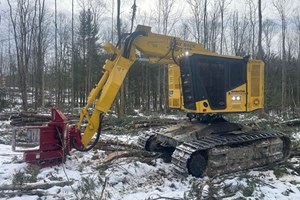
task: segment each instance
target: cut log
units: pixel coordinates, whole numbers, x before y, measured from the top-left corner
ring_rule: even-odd
[[[33,113],[24,112],[20,112],[19,115],[20,117],[25,118],[34,118],[43,119],[50,120],[51,118],[51,116],[49,115],[44,115]]]
[[[20,112],[20,113],[13,115],[10,117],[11,123],[11,125],[16,126],[30,126],[34,125],[37,126],[41,125],[50,121],[51,117],[50,115],[45,115],[29,112]],[[79,118],[79,116],[75,115],[67,115],[68,119],[72,120],[76,119],[77,121]]]
[[[150,127],[161,126],[168,125],[177,124],[177,121],[173,120],[152,120],[154,121],[148,120],[139,120],[141,121],[137,121],[133,122],[134,129],[135,128],[146,128]]]
[[[50,119],[50,117],[48,116],[28,114],[29,115],[24,116],[24,114],[18,114],[20,115],[11,117],[11,122],[10,124],[14,126],[23,126],[38,125],[42,125],[44,123],[48,122]]]
[[[151,152],[144,151],[140,150],[134,150],[130,151],[119,151],[108,154],[102,161],[101,159],[101,163],[107,163],[119,158],[128,157],[157,157],[158,154]]]
[[[69,186],[73,184],[73,181],[63,181],[61,182],[40,183],[29,183],[22,185],[4,185],[0,186],[0,191],[11,190],[26,190],[43,189],[48,189],[54,186],[62,187],[67,186]]]
[[[300,125],[300,119],[294,119],[290,120],[284,121],[279,124],[281,124],[289,126],[295,126]]]
[[[0,113],[0,121],[5,121],[9,120],[11,116],[16,115],[17,115],[17,113],[9,112],[2,112],[4,113]]]
[[[133,144],[130,144],[115,140],[101,140],[103,141],[99,141],[95,147],[93,148],[96,149],[107,151],[116,151],[125,150],[138,149],[140,148]]]
[[[58,196],[60,195],[54,194],[50,194],[46,192],[40,191],[36,191],[30,190],[32,191],[24,191],[8,192],[1,192],[0,194],[0,198],[12,198],[17,196],[19,197],[25,195],[33,196],[36,195],[40,197],[50,196],[54,199],[59,200],[63,200],[66,198],[62,197]]]

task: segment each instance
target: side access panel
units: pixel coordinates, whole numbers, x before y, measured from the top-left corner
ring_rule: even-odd
[[[247,68],[248,90],[248,94],[247,107],[248,111],[251,111],[263,108],[264,102],[264,64],[262,61],[258,60],[250,60],[248,63]]]
[[[181,109],[183,105],[182,106],[181,81],[180,74],[180,70],[179,66],[174,64],[175,65],[169,65],[168,68],[168,78],[169,100],[169,108],[177,109]]]

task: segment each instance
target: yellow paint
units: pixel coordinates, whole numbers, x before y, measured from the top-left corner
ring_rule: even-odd
[[[131,49],[129,49],[129,59],[123,57],[124,47],[118,49],[107,42],[104,46],[107,52],[114,54],[114,60],[107,60],[103,68],[103,75],[96,86],[91,92],[89,96],[87,105],[81,110],[79,123],[77,125],[78,130],[85,119],[89,122],[82,136],[82,144],[86,147],[91,140],[93,136],[98,130],[100,122],[100,114],[108,112],[111,107],[124,80],[130,68],[136,59],[136,49],[148,58],[148,63],[165,63],[169,64],[169,96],[170,108],[175,108],[197,113],[219,113],[242,112],[250,111],[262,108],[263,104],[263,65],[262,61],[250,60],[247,66],[247,83],[238,87],[231,91],[227,92],[226,97],[226,108],[221,110],[212,110],[207,100],[196,102],[196,110],[189,110],[184,108],[181,88],[180,69],[176,64],[181,56],[196,54],[209,55],[227,58],[243,59],[240,57],[220,55],[205,49],[202,45],[187,41],[182,40],[179,38],[153,33],[151,31],[151,27],[143,26],[138,26],[136,31],[145,31],[147,36],[139,36],[132,41]],[[245,93],[240,94],[241,98],[240,102],[232,102],[231,99],[234,91],[245,90]],[[91,115],[87,110],[93,105],[95,106]],[[255,89],[259,86],[259,90]],[[205,102],[208,106],[204,106]],[[260,71],[257,73],[257,68]]]
[[[168,78],[169,96],[169,108],[179,109],[182,108],[182,100],[180,75],[180,71],[179,66],[178,66],[174,64],[168,66]]]

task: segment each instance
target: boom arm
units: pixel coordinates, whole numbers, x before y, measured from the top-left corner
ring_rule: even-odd
[[[110,44],[105,44],[104,47],[107,51],[114,54],[113,58],[110,60],[106,60],[103,70],[103,74],[97,85],[90,92],[86,106],[80,111],[80,119],[77,125],[78,131],[85,117],[88,123],[81,140],[83,146],[86,147],[93,136],[97,131],[101,122],[101,114],[108,112],[130,68],[137,59],[136,50],[138,50],[149,58],[146,60],[151,63],[167,63],[165,64],[175,63],[180,56],[195,52],[215,55],[215,54],[207,50],[201,45],[192,42],[184,41],[178,38],[152,33],[150,27],[142,26],[139,25],[134,33],[133,33],[125,40],[125,44],[119,49]],[[96,100],[94,111],[90,116],[88,109],[95,101]],[[96,101],[97,95],[99,97]]]

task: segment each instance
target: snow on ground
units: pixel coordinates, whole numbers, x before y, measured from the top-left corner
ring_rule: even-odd
[[[300,159],[296,158],[290,159],[288,163],[289,167],[281,166],[274,168],[255,169],[221,176],[211,179],[207,177],[202,178],[186,177],[179,177],[174,174],[170,163],[165,163],[160,159],[156,159],[151,162],[147,162],[141,159],[133,158],[126,158],[118,159],[109,164],[104,164],[100,162],[105,156],[105,152],[101,150],[93,150],[85,153],[76,151],[72,151],[65,164],[59,166],[37,169],[36,183],[51,183],[63,181],[73,181],[72,185],[61,187],[55,186],[46,190],[37,190],[46,193],[41,197],[34,195],[24,195],[1,199],[8,199],[19,200],[24,199],[28,200],[43,199],[65,199],[69,200],[78,199],[99,199],[102,195],[103,199],[120,200],[145,200],[158,198],[163,199],[196,199],[195,197],[201,194],[204,198],[212,194],[216,197],[224,199],[291,199],[300,199],[300,180],[299,171]],[[0,187],[4,185],[12,185],[19,181],[17,175],[22,175],[26,177],[35,172],[30,166],[22,161],[22,153],[13,152],[10,145],[0,144]],[[138,135],[124,135],[102,134],[101,140],[117,140],[132,144],[136,143]],[[15,191],[4,191],[13,193]]]
[[[136,135],[117,135],[109,133],[110,134],[102,134],[101,137],[103,140],[111,140],[118,141],[129,144],[137,144],[138,136]]]
[[[162,160],[158,159],[151,165],[137,161],[119,160],[107,169],[103,170],[100,168],[99,160],[93,160],[93,156],[96,154],[100,157],[104,157],[102,151],[96,151],[87,153],[73,152],[64,165],[48,168],[40,169],[37,178],[37,183],[50,183],[54,181],[58,181],[74,180],[72,187],[66,186],[62,188],[58,187],[50,188],[45,192],[69,199],[83,198],[86,199],[97,199],[103,188],[103,183],[108,176],[106,194],[107,199],[144,199],[158,195],[170,197],[182,197],[184,192],[189,189],[187,181],[181,181],[170,172],[171,164],[165,164]],[[11,152],[11,146],[0,144],[0,160],[1,164],[0,181],[0,185],[11,185],[16,173],[27,168],[29,165],[21,161],[22,157],[21,153]],[[94,186],[87,184],[88,180],[99,184],[93,189],[90,194],[84,194],[80,193],[76,194],[73,190],[78,191],[82,188],[87,189]],[[37,196],[24,196],[10,199],[37,199]],[[43,199],[52,199],[51,195]]]
[[[300,140],[300,132],[296,132],[292,134],[292,136],[294,139],[294,140],[299,142]]]

